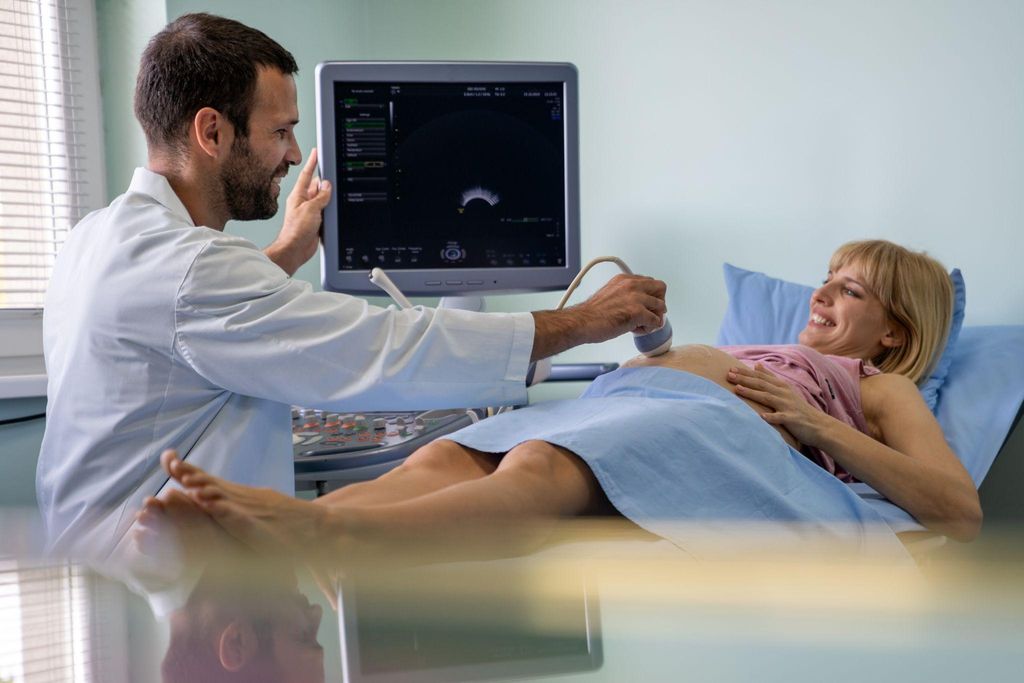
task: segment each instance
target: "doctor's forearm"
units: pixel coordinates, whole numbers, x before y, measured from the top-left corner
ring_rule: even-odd
[[[575,346],[593,341],[586,333],[590,325],[586,313],[577,307],[553,311],[539,311],[533,312],[535,327],[533,346],[531,356],[531,362],[550,357]]]
[[[295,253],[295,249],[279,245],[276,241],[262,250],[264,254],[290,276],[306,261],[302,259],[302,254]]]

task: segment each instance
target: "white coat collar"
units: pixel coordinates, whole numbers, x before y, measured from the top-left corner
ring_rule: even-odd
[[[141,166],[135,169],[129,188],[129,191],[148,195],[186,221],[191,225],[196,226],[186,208],[174,191],[165,177]]]

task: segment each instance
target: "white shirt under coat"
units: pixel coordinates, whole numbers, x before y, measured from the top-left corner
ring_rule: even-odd
[[[48,382],[47,422],[37,469],[37,494],[50,548],[101,559],[124,536],[146,496],[155,495],[169,482],[159,465],[159,454],[168,447],[211,472],[240,483],[294,493],[290,407],[291,403],[339,411],[417,409],[523,403],[526,399],[525,378],[533,341],[533,319],[531,314],[485,314],[452,310],[379,308],[355,297],[314,291],[308,283],[292,279],[248,240],[196,225],[163,176],[137,168],[129,190],[108,207],[90,214],[72,230],[57,259],[44,310],[44,343]]]

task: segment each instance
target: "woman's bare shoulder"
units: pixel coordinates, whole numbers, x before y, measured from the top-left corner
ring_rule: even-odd
[[[919,402],[921,408],[927,409],[916,384],[906,376],[892,373],[882,373],[861,378],[861,404],[865,417],[869,422],[873,422],[884,412],[891,412],[892,406],[909,407]]]

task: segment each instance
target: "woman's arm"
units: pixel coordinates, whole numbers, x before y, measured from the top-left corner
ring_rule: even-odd
[[[771,408],[761,415],[768,423],[784,425],[802,443],[826,452],[856,478],[867,483],[912,515],[928,528],[962,541],[972,540],[980,530],[982,514],[976,490],[968,474],[946,442],[940,427],[926,406],[916,386],[907,378],[886,373],[861,380],[862,404],[867,420],[877,431],[877,440],[811,406],[793,391],[789,385],[759,365],[754,371],[742,367],[730,375],[739,395],[755,400]]]
[[[861,457],[857,449],[849,449],[848,456],[843,450],[843,440],[830,437],[820,448],[829,453],[857,478],[867,483],[929,527],[957,540],[968,541],[976,537],[981,528],[982,512],[976,488],[968,473],[947,443],[940,427],[912,381],[901,375],[884,374],[861,379],[862,405],[868,422],[877,428],[880,443],[850,428],[855,433],[877,444],[879,449]]]

